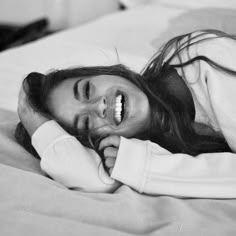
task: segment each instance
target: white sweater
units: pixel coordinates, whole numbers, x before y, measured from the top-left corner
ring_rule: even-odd
[[[128,139],[121,137],[121,141],[116,162],[111,177],[107,176],[100,162],[100,157],[92,150],[84,147],[73,137],[67,133],[54,121],[49,121],[38,128],[32,137],[32,143],[41,157],[41,166],[44,171],[49,174],[52,178],[70,188],[77,188],[84,191],[101,192],[110,192],[117,188],[120,182],[129,186],[142,193],[154,195],[172,195],[182,197],[227,198],[236,198],[236,154],[232,153],[212,153],[202,154],[195,157],[185,154],[173,154],[153,142],[134,139]],[[193,97],[196,111],[196,121],[210,125],[216,130],[220,131],[224,136],[232,150],[236,153],[236,80],[233,76],[214,68],[204,61],[196,61],[195,63],[178,70],[179,74],[184,77]],[[212,39],[203,41],[182,52],[180,57],[183,62],[198,55],[204,55],[223,66],[236,70],[236,41],[228,38],[216,38],[214,34],[201,37],[212,37]],[[178,63],[180,58],[176,58],[171,63]],[[193,33],[193,37],[201,32]]]

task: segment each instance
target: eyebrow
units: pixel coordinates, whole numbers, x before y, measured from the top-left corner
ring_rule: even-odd
[[[78,91],[78,83],[82,80],[77,80],[74,84],[73,89],[74,97],[76,100],[80,100],[80,95]]]

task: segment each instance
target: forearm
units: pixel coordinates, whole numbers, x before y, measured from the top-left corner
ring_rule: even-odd
[[[85,147],[74,137],[69,134],[54,121],[52,120],[45,123],[32,135],[32,144],[37,151],[41,158],[41,168],[55,180],[61,183],[67,187],[92,192],[113,192],[119,185],[118,183],[110,178],[105,171],[101,163],[101,159],[97,153],[93,150]]]
[[[232,153],[220,153],[202,154],[196,157],[184,154],[172,154],[158,145],[148,141],[130,140],[122,138],[116,163],[111,176],[115,179],[134,188],[139,192],[153,195],[157,195],[161,194],[178,196],[183,197],[199,197],[206,198],[210,197],[219,198],[229,198],[236,197],[236,155]]]
[[[39,117],[29,120],[31,119],[22,119],[21,121],[27,131],[31,138],[33,134],[34,134],[36,130],[46,122],[50,121],[50,119],[42,116],[37,116]]]

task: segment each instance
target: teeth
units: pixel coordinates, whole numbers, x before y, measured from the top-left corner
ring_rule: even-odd
[[[115,106],[115,118],[119,124],[121,122],[121,118],[122,106],[121,99],[122,101],[122,97],[123,96],[119,95],[116,97]]]

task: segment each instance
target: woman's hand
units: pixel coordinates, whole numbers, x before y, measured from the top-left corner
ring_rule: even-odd
[[[18,100],[18,106],[17,111],[20,119],[23,125],[26,129],[30,136],[32,136],[35,131],[44,123],[49,120],[49,119],[38,112],[34,110],[34,109],[30,104],[26,93],[22,85],[19,93]],[[27,84],[24,85],[25,89],[29,89],[27,87]]]
[[[105,161],[105,165],[108,169],[110,176],[113,170],[118,152],[119,147],[120,143],[120,136],[112,135],[105,138],[100,142],[99,146],[99,150],[103,150]]]

